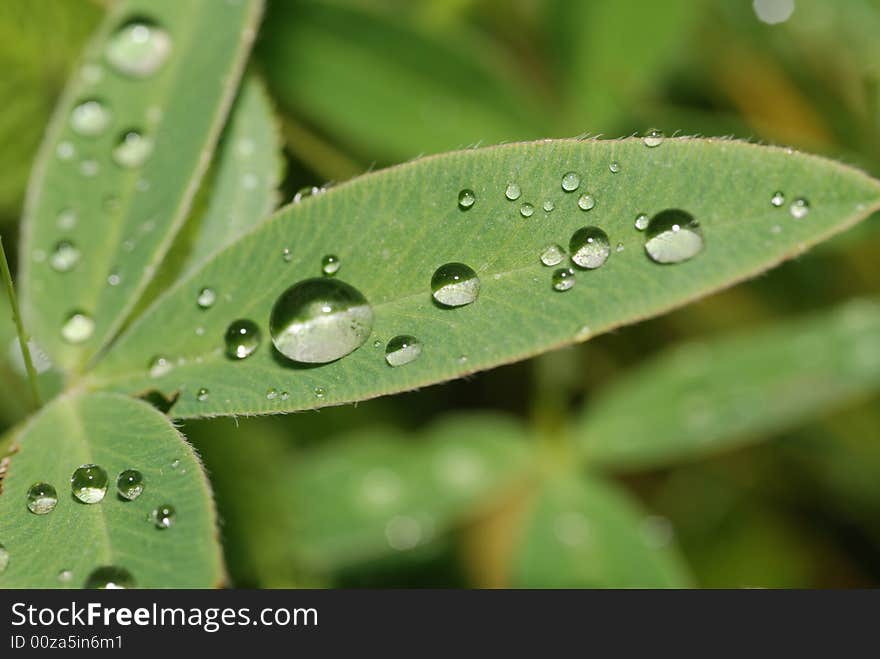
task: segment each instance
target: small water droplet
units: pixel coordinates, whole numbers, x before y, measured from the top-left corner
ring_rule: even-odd
[[[333,276],[338,272],[341,266],[341,261],[337,256],[330,254],[324,256],[322,259],[322,267],[321,265],[322,273],[326,276]]]
[[[75,311],[70,313],[62,327],[61,332],[62,338],[69,343],[73,344],[77,344],[85,342],[92,336],[95,326],[94,322],[90,316],[80,311]]]
[[[391,339],[388,343],[385,350],[385,359],[388,364],[393,367],[402,366],[411,362],[418,358],[422,351],[422,345],[416,337],[409,335],[398,335]]]
[[[642,139],[644,145],[650,148],[654,148],[660,146],[663,142],[665,137],[662,131],[655,129],[651,129],[646,132]]]
[[[158,378],[166,374],[172,370],[173,364],[171,360],[164,356],[155,356],[150,362],[149,367],[149,375],[154,378]]]
[[[314,396],[319,399],[323,399],[325,397],[326,393],[325,389],[323,387],[317,386],[313,389]]]
[[[295,194],[293,198],[293,203],[296,204],[300,203],[307,198],[319,195],[324,191],[322,188],[315,186],[306,186],[299,189]]]
[[[581,210],[585,211],[589,211],[595,207],[595,200],[593,196],[589,194],[583,194],[578,200],[578,206]]]
[[[643,213],[639,213],[636,217],[634,223],[635,228],[639,231],[643,231],[647,229],[650,219],[647,214]]]
[[[508,183],[505,193],[506,198],[511,201],[514,201],[520,198],[521,194],[521,189],[519,185],[515,183]]]
[[[128,501],[132,501],[138,498],[144,490],[145,484],[143,474],[137,470],[132,469],[128,469],[121,472],[117,478],[117,490],[120,497]]]
[[[59,212],[56,220],[58,228],[65,231],[73,229],[76,225],[78,217],[76,211],[69,209],[64,209]]]
[[[64,240],[57,243],[52,252],[49,258],[49,263],[53,270],[63,273],[72,270],[80,260],[80,251],[72,242]]]
[[[274,400],[278,398],[279,394],[278,390],[275,388],[271,388],[267,390],[266,397],[267,400]]]
[[[288,263],[291,262],[293,257],[292,252],[289,248],[283,248],[282,251],[282,257],[283,261]]]
[[[57,577],[58,581],[62,583],[68,583],[72,581],[73,577],[73,572],[68,569],[63,569],[59,571]]]
[[[618,242],[615,248],[615,251],[619,253],[623,251],[624,251],[624,247],[623,243],[619,242]]]
[[[571,259],[579,268],[594,269],[601,267],[606,261],[610,253],[610,244],[607,234],[598,227],[591,226],[579,229],[572,236],[569,243],[569,251],[571,255]]]
[[[573,192],[580,186],[580,176],[576,172],[570,171],[563,175],[561,182],[562,189],[566,192]]]
[[[109,110],[102,102],[95,100],[86,100],[75,106],[71,113],[70,122],[72,129],[79,135],[87,137],[95,137],[101,135],[106,129],[110,123],[111,119],[111,115]]]
[[[668,209],[659,213],[652,218],[647,228],[645,249],[649,257],[658,264],[673,264],[682,262],[694,257],[701,252],[704,246],[704,242],[699,225],[689,213],[679,209]]]
[[[53,486],[44,482],[39,482],[32,485],[29,489],[26,497],[28,510],[37,515],[43,515],[53,511],[58,502],[57,493]]]
[[[152,152],[153,147],[153,143],[152,139],[135,130],[129,130],[122,135],[113,149],[112,155],[114,160],[119,166],[131,169],[139,166],[143,164]]]
[[[564,260],[565,253],[564,249],[558,244],[550,244],[544,248],[540,255],[540,260],[544,266],[556,266]]]
[[[547,200],[543,202],[543,210],[548,213],[553,211],[555,207],[555,203],[551,200]]]
[[[89,576],[84,584],[84,588],[89,589],[129,589],[135,587],[135,580],[129,571],[123,568],[115,566],[103,566],[94,570]]]
[[[475,271],[465,264],[454,262],[443,265],[436,270],[431,279],[432,297],[443,306],[452,307],[464,306],[473,303],[477,298],[480,288],[480,281]]]
[[[212,288],[206,287],[200,290],[197,297],[197,305],[203,309],[207,309],[213,306],[216,301],[216,293]]]
[[[86,177],[94,177],[98,172],[100,168],[99,163],[95,160],[91,159],[87,159],[80,162],[79,169],[81,174]]]
[[[609,165],[609,169],[611,173],[615,174],[620,172],[621,170],[621,165],[616,161],[612,161]]]
[[[520,212],[523,217],[528,217],[532,216],[534,212],[534,206],[530,203],[527,202],[522,204],[520,208]]]
[[[772,196],[770,200],[771,205],[777,208],[782,207],[785,202],[785,197],[783,191],[776,191]]]
[[[111,272],[108,276],[107,280],[109,285],[113,287],[118,286],[121,282],[121,275],[117,272]]]
[[[327,363],[342,358],[360,347],[369,337],[373,322],[373,310],[362,294],[352,286],[337,279],[317,278],[302,281],[287,289],[274,304],[270,318],[270,332],[273,344],[280,353],[293,361],[304,363]]]
[[[56,148],[56,154],[59,159],[64,161],[73,159],[76,153],[74,145],[70,142],[66,141],[61,141]]]
[[[261,344],[261,331],[256,323],[247,319],[239,319],[230,324],[225,335],[225,339],[226,355],[231,358],[241,360],[246,358],[254,354]]]
[[[458,199],[458,205],[461,210],[469,210],[475,203],[476,197],[473,191],[469,189],[464,189],[459,192]]]
[[[208,400],[210,393],[207,388],[201,387],[203,388],[199,388],[196,394],[196,398],[198,402],[204,402]]]
[[[162,530],[170,528],[175,523],[176,513],[175,508],[169,504],[163,504],[152,511],[150,518],[156,528]]]
[[[178,469],[181,463],[180,459],[176,458],[171,462],[171,465],[170,465],[172,469]]]
[[[0,544],[0,574],[2,574],[7,568],[10,560],[10,556],[8,551],[4,545]]]
[[[570,290],[574,286],[576,281],[575,276],[575,271],[570,268],[560,268],[553,273],[552,278],[552,286],[554,290],[562,292]]]
[[[810,209],[810,205],[807,199],[800,197],[794,200],[791,205],[789,210],[792,217],[796,219],[801,219],[809,213]]]
[[[172,43],[170,35],[161,27],[141,21],[132,21],[119,29],[108,41],[105,52],[105,57],[112,67],[121,74],[136,78],[146,78],[155,74],[167,60],[171,53]]]
[[[70,480],[72,492],[75,498],[83,503],[90,504],[98,503],[103,500],[106,493],[108,482],[108,476],[105,470],[99,466],[94,464],[87,464],[81,466],[74,471]]]
[[[282,401],[287,401],[289,398],[289,393],[286,391],[282,391],[280,395]]]

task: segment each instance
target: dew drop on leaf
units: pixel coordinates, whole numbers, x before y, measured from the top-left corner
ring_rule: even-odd
[[[785,197],[783,191],[777,191],[771,196],[770,202],[772,206],[778,208],[783,206],[785,202]]]
[[[291,250],[288,248],[283,248],[282,251],[282,257],[283,261],[288,263],[292,261],[293,256]]]
[[[319,195],[324,191],[322,188],[315,186],[306,186],[299,189],[295,194],[293,198],[293,203],[297,204],[302,202],[306,198]]]
[[[607,234],[598,227],[591,226],[579,229],[572,235],[569,244],[571,259],[579,268],[594,269],[601,267],[606,261],[610,253],[610,244]]]
[[[505,195],[508,200],[513,201],[517,200],[521,195],[521,190],[520,186],[516,183],[509,183],[506,188]]]
[[[63,569],[58,572],[57,577],[59,582],[64,583],[70,583],[73,578],[73,572],[68,569]]]
[[[212,288],[206,287],[200,290],[197,299],[197,305],[203,309],[207,309],[213,306],[216,301],[216,293]]]
[[[83,503],[90,504],[97,503],[103,500],[107,490],[108,482],[108,476],[105,470],[99,466],[94,464],[85,464],[76,469],[73,473],[70,480],[72,493],[75,498]]]
[[[615,174],[620,172],[621,170],[621,165],[616,161],[612,161],[609,165],[609,169],[611,173]]]
[[[810,210],[810,205],[807,199],[800,197],[792,202],[789,210],[792,217],[796,219],[800,219],[806,216]]]
[[[58,228],[65,231],[73,229],[76,225],[78,219],[76,211],[67,208],[60,211],[56,220]]]
[[[163,504],[154,509],[150,515],[150,519],[157,529],[163,530],[169,528],[174,524],[176,516],[176,511],[174,507],[169,504]]]
[[[679,209],[668,209],[659,213],[652,218],[646,230],[646,241],[645,248],[648,255],[654,262],[662,264],[673,264],[682,262],[692,258],[701,252],[704,246],[704,242],[699,225],[689,213]]]
[[[326,393],[325,389],[322,387],[318,386],[313,389],[314,396],[319,399],[323,399],[325,397]]]
[[[76,152],[74,145],[70,142],[66,141],[61,141],[56,148],[56,154],[59,159],[64,161],[71,160],[75,156]]]
[[[227,329],[225,336],[225,345],[226,355],[232,359],[243,360],[255,353],[261,343],[261,331],[256,323],[247,319],[240,319],[231,323]]]
[[[123,471],[118,475],[116,484],[118,493],[121,498],[130,501],[137,499],[143,493],[145,485],[144,477],[140,471],[133,469],[128,469]]]
[[[566,192],[573,192],[580,186],[580,176],[576,172],[570,171],[563,175],[561,182],[562,189]]]
[[[635,228],[639,231],[643,231],[647,229],[650,219],[647,214],[643,213],[639,213],[635,219],[634,224]]]
[[[148,368],[150,377],[157,378],[163,376],[172,370],[173,364],[171,360],[164,356],[159,355],[153,358],[150,362]]]
[[[115,566],[103,566],[94,570],[88,577],[83,587],[87,589],[129,589],[135,587],[135,580],[129,571],[123,568]]]
[[[469,189],[464,189],[459,192],[458,199],[458,205],[461,210],[468,210],[474,206],[476,199],[475,193]]]
[[[646,132],[642,139],[644,145],[650,148],[654,148],[660,146],[664,140],[664,136],[663,132],[657,129],[651,129]]]
[[[534,212],[534,206],[530,203],[527,202],[522,204],[520,208],[520,212],[523,217],[531,217]]]
[[[0,574],[2,574],[7,568],[10,560],[10,556],[8,551],[4,545],[0,544]]]
[[[575,284],[575,273],[573,269],[569,268],[561,268],[553,272],[552,279],[552,286],[555,291],[563,292],[571,289]]]
[[[323,257],[321,266],[322,272],[325,276],[333,276],[338,272],[341,266],[341,261],[337,256],[330,254]]]
[[[63,273],[71,270],[76,266],[80,259],[81,254],[78,248],[72,242],[64,240],[57,243],[52,252],[49,258],[49,263],[53,270]]]
[[[136,78],[147,78],[155,74],[167,60],[172,51],[172,41],[169,33],[159,26],[141,21],[133,21],[121,27],[108,41],[105,52],[105,56],[110,65],[118,72],[124,75]]]
[[[115,163],[122,167],[132,169],[138,167],[144,163],[151,154],[153,147],[153,143],[152,139],[135,130],[129,130],[122,135],[113,149],[112,156]]]
[[[475,271],[464,263],[451,262],[440,266],[434,273],[431,280],[432,297],[440,304],[449,307],[456,307],[471,304],[476,300],[480,289],[480,281]]]
[[[62,338],[69,343],[74,344],[78,344],[87,341],[92,335],[94,331],[94,321],[90,316],[80,311],[75,311],[69,314],[61,330]]]
[[[90,159],[82,160],[79,166],[79,170],[82,175],[89,178],[94,177],[100,169],[100,165],[96,160]]]
[[[409,335],[398,335],[391,339],[386,346],[385,353],[385,359],[388,364],[393,367],[403,366],[410,363],[419,357],[422,351],[422,347],[420,342],[416,337]]]
[[[207,388],[201,387],[203,388],[199,388],[196,394],[196,398],[198,402],[204,402],[208,400],[210,393]]]
[[[589,194],[583,194],[578,200],[578,206],[581,210],[585,211],[589,211],[595,207],[595,200],[593,196]]]
[[[550,244],[543,249],[540,255],[540,260],[542,264],[549,267],[551,266],[555,266],[562,262],[565,255],[564,249],[559,244]]]
[[[269,400],[274,400],[278,398],[279,394],[278,390],[275,388],[271,388],[267,390],[266,395],[266,399]]]
[[[547,200],[543,202],[543,210],[548,213],[553,211],[555,207],[555,203],[551,200]]]
[[[84,101],[73,108],[70,118],[70,124],[75,133],[81,136],[88,137],[96,137],[102,134],[108,126],[111,120],[111,114],[109,110],[102,102],[93,99]]]
[[[32,485],[28,490],[26,498],[28,510],[37,515],[43,515],[53,511],[58,502],[57,493],[53,486],[44,482],[39,482]]]
[[[276,301],[270,314],[270,333],[273,344],[280,353],[292,361],[303,363],[328,363],[344,357],[361,346],[370,335],[373,322],[373,310],[363,295],[351,285],[335,279],[315,278],[302,281],[287,289]]]

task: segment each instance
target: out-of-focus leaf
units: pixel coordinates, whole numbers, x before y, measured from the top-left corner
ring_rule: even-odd
[[[811,418],[842,403],[880,389],[880,305],[872,301],[853,301],[829,312],[730,337],[678,347],[623,377],[583,412],[576,426],[582,451],[591,463],[611,467],[647,467],[740,445],[771,436],[773,432]]]

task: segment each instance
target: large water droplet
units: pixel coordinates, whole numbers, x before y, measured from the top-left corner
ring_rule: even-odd
[[[95,100],[87,100],[75,106],[71,113],[70,120],[71,126],[76,133],[82,136],[91,137],[95,137],[101,135],[107,128],[111,120],[111,115],[109,110],[102,102]]]
[[[566,253],[563,248],[557,244],[550,244],[544,248],[540,255],[540,259],[543,265],[548,266],[555,266],[562,262]]]
[[[32,485],[29,489],[26,496],[27,506],[30,511],[37,515],[42,515],[47,514],[53,510],[58,503],[57,492],[53,486],[44,482],[39,482]]]
[[[373,310],[363,295],[351,285],[335,279],[316,278],[302,281],[287,289],[278,299],[272,309],[270,319],[270,334],[275,348],[284,356],[294,361],[304,363],[328,363],[349,354],[361,346],[369,336],[373,321]]]
[[[49,261],[51,267],[58,272],[67,272],[73,269],[79,261],[81,255],[79,250],[72,242],[64,240],[57,243],[50,256]]]
[[[433,298],[442,305],[449,307],[463,306],[475,302],[480,289],[480,281],[475,271],[465,264],[453,262],[440,266],[433,275],[431,281],[431,287]]]
[[[10,556],[8,551],[4,545],[0,544],[0,574],[2,574],[7,568],[10,560]]]
[[[69,343],[74,344],[85,342],[92,336],[94,329],[94,320],[88,315],[80,311],[76,311],[69,314],[61,330],[62,338]]]
[[[112,155],[115,162],[122,167],[127,168],[133,168],[138,167],[143,164],[150,155],[153,147],[153,143],[152,139],[134,130],[129,130],[122,135],[113,150]]]
[[[145,484],[143,474],[137,470],[129,469],[123,471],[118,475],[116,484],[118,493],[121,498],[130,501],[137,499],[144,490]]]
[[[800,197],[792,202],[789,210],[792,217],[796,219],[800,219],[806,216],[810,210],[810,205],[807,199]]]
[[[172,41],[170,35],[161,27],[141,21],[133,21],[120,28],[108,41],[105,52],[106,59],[119,73],[136,78],[147,78],[156,73],[167,60],[172,50]]]
[[[199,307],[203,309],[207,309],[213,306],[216,301],[216,293],[212,288],[206,287],[200,290],[196,300]]]
[[[683,262],[697,255],[704,248],[704,242],[699,225],[689,213],[679,209],[668,209],[659,213],[652,218],[647,228],[645,249],[650,258],[654,261],[661,264],[671,264]]]
[[[785,197],[783,191],[776,191],[772,196],[770,200],[771,205],[777,208],[783,206],[785,202]]]
[[[155,527],[162,530],[170,528],[174,523],[176,516],[176,511],[174,507],[169,504],[163,504],[152,511],[150,517]]]
[[[135,580],[129,571],[123,568],[115,566],[104,566],[96,569],[91,573],[84,584],[84,588],[89,589],[129,589],[135,587]]]
[[[261,341],[261,331],[256,323],[247,319],[239,319],[230,324],[225,335],[225,344],[227,356],[231,358],[241,360],[246,358],[253,354],[259,348]]]
[[[505,193],[506,198],[511,201],[517,200],[521,195],[521,189],[519,185],[515,183],[510,183],[507,187]]]
[[[563,175],[561,182],[562,189],[566,192],[571,192],[576,190],[580,184],[580,176],[576,172],[570,171]]]
[[[645,146],[652,148],[660,146],[664,140],[664,136],[663,132],[657,129],[651,129],[646,132],[642,139]]]
[[[582,228],[576,231],[572,236],[569,243],[569,248],[571,259],[577,266],[587,269],[595,269],[601,267],[606,261],[610,253],[610,244],[607,234],[600,228],[591,226]]]
[[[94,464],[87,464],[81,466],[74,471],[70,480],[72,492],[75,498],[84,503],[89,504],[97,503],[103,500],[106,493],[108,482],[108,476],[105,470],[99,466]]]
[[[570,268],[562,268],[555,271],[552,276],[552,286],[554,290],[562,292],[569,290],[574,286],[576,281],[575,276],[575,271]]]
[[[337,256],[330,254],[324,256],[322,259],[322,273],[326,276],[333,276],[338,272],[341,266],[341,261]]]
[[[409,363],[418,358],[422,350],[421,344],[417,338],[410,335],[398,335],[391,339],[386,346],[385,355],[386,362],[393,367],[401,366]]]
[[[593,196],[589,194],[583,194],[578,200],[578,206],[581,210],[585,211],[589,211],[595,207],[595,200]]]
[[[458,207],[463,210],[468,210],[475,204],[476,198],[475,193],[469,189],[462,189],[458,196]]]

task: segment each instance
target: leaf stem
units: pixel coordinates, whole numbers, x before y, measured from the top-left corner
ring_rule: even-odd
[[[38,408],[42,403],[37,384],[37,375],[32,360],[28,343],[29,337],[25,332],[9,266],[3,242],[2,236],[0,236],[0,268],[2,268],[2,276],[5,283],[17,332],[18,340],[27,373],[32,395]]]

